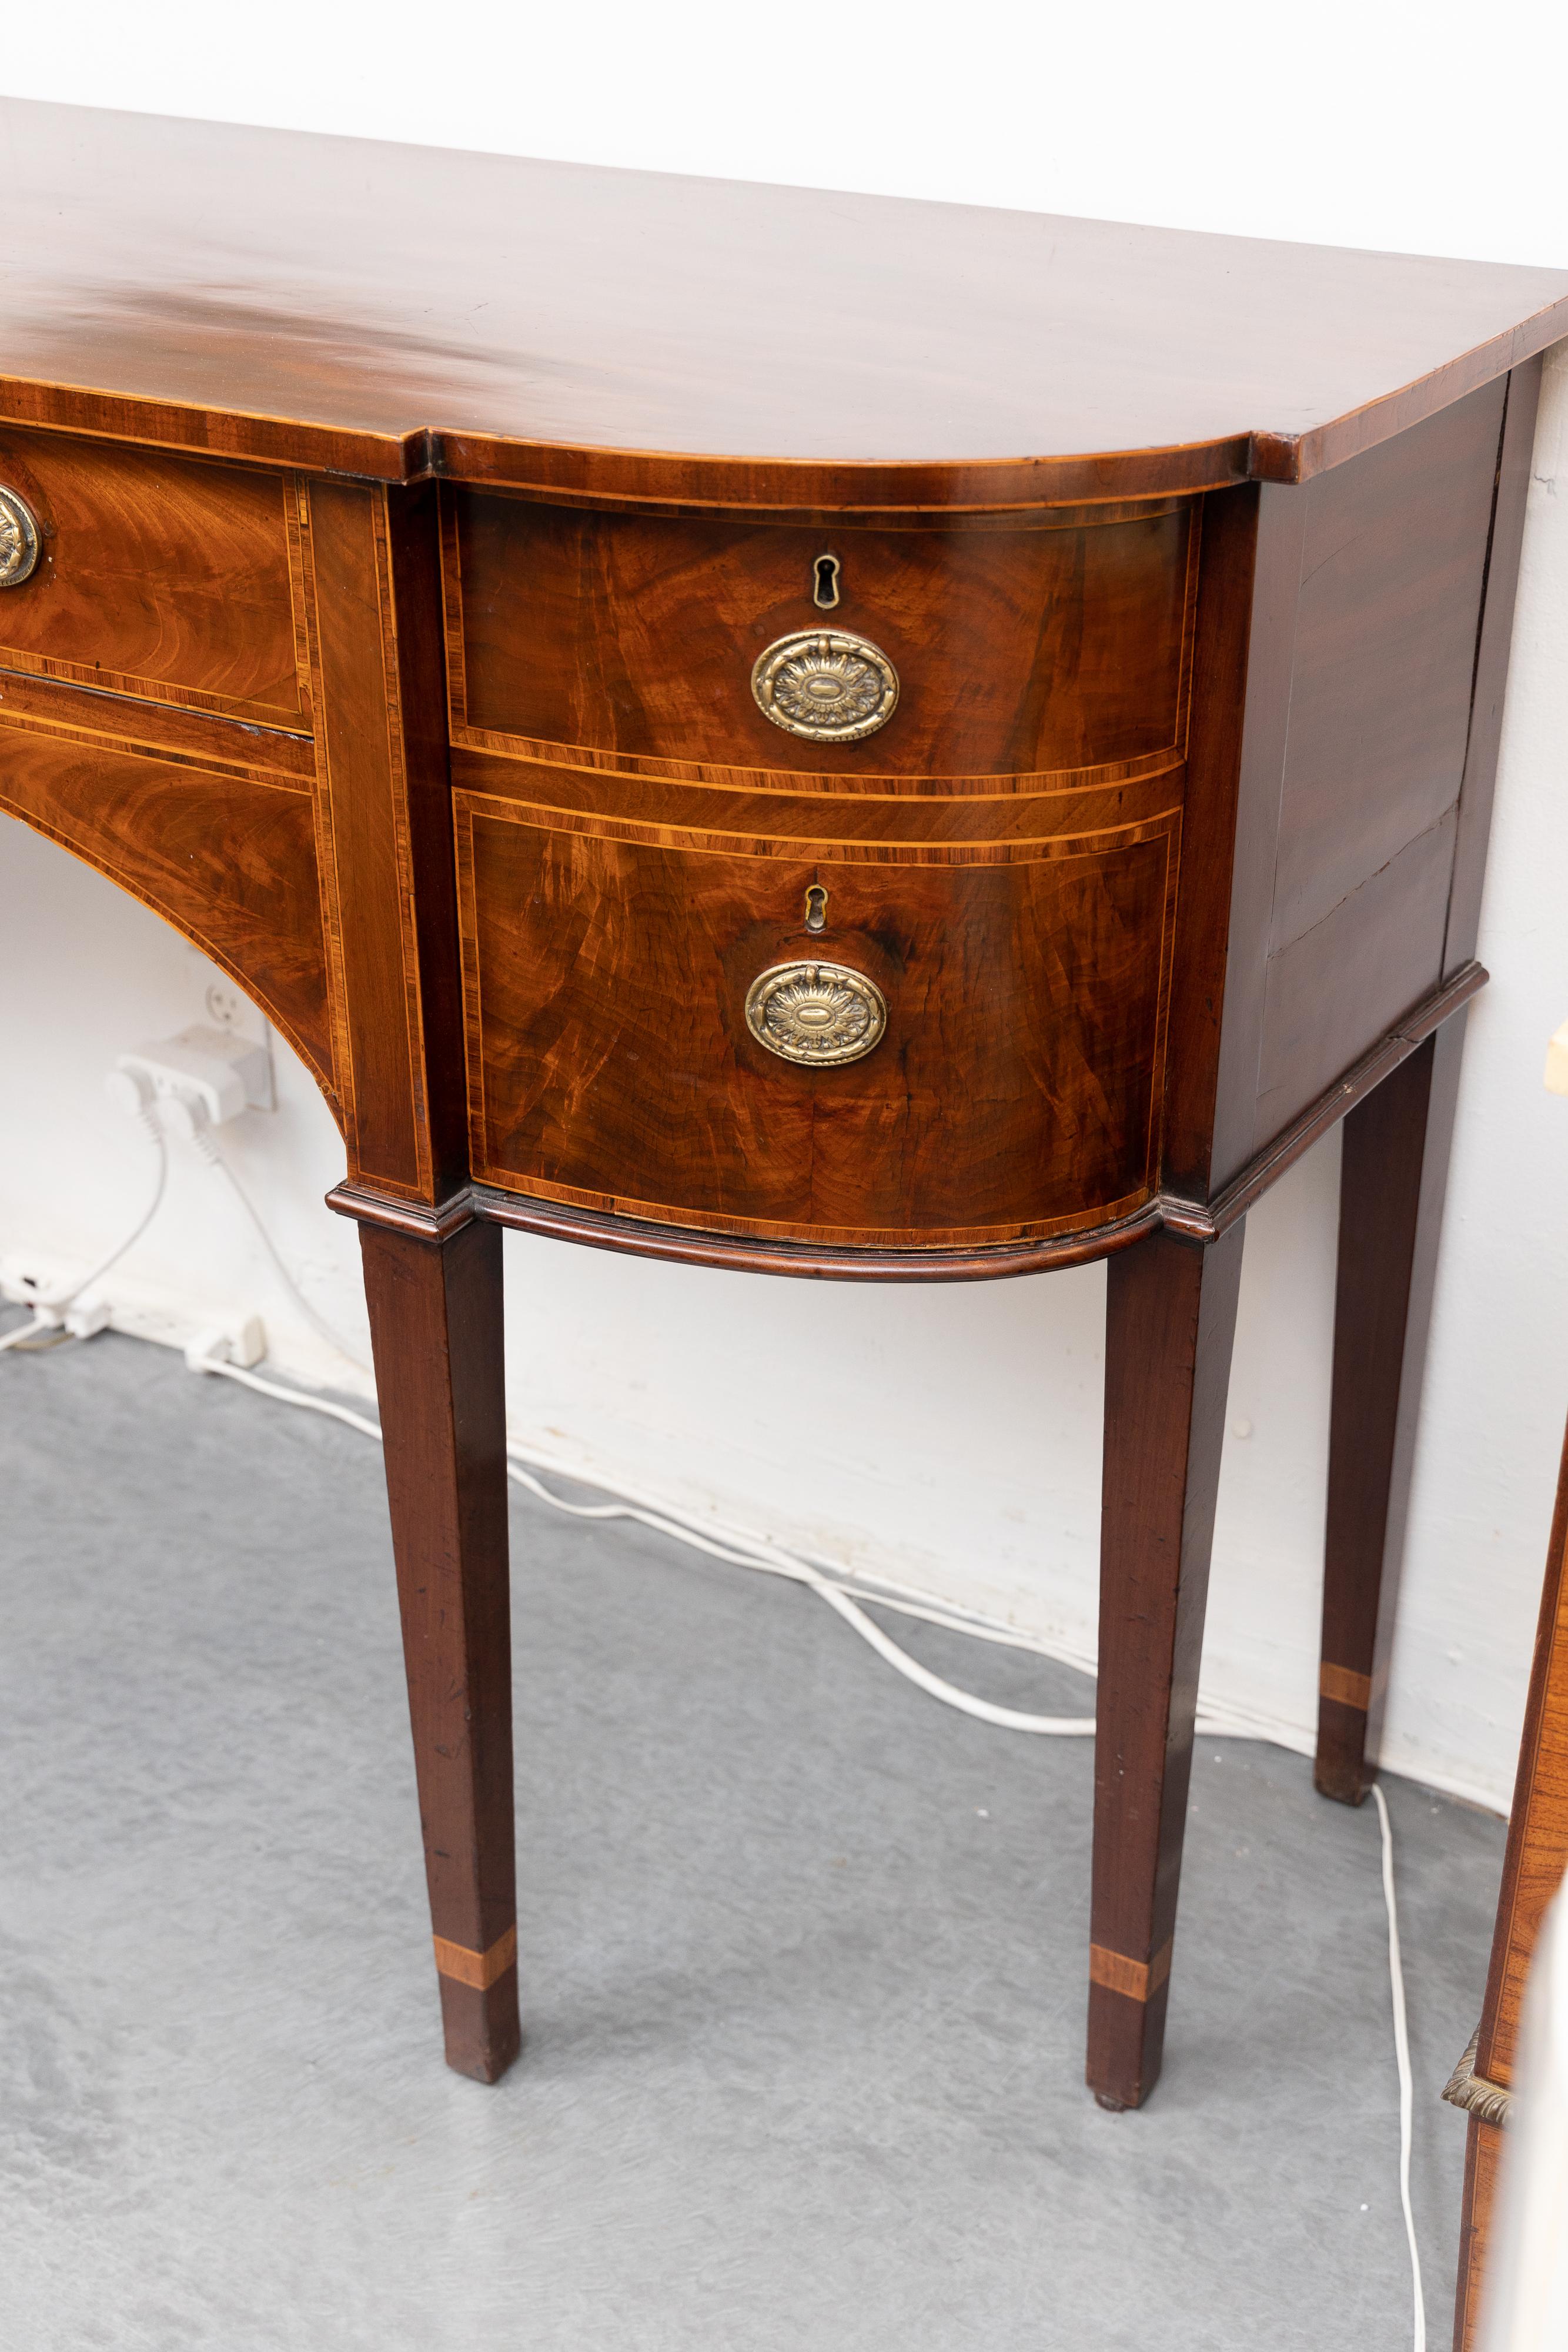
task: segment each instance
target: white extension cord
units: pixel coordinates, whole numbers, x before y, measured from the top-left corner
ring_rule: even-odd
[[[939,1677],[894,1643],[861,1604],[869,1602],[956,1632],[1050,1655],[1012,1630],[903,1594],[868,1589],[747,1530],[700,1528],[675,1507],[630,1489],[599,1486],[615,1498],[601,1504],[576,1504],[552,1492],[535,1473],[542,1469],[591,1486],[601,1484],[567,1465],[508,1442],[507,1475],[552,1508],[580,1519],[633,1521],[729,1564],[797,1581],[819,1596],[895,1671],[936,1699],[995,1727],[1043,1736],[1093,1736],[1094,1717],[1043,1716],[997,1706]],[[1410,2188],[1413,2128],[1413,2085],[1396,1895],[1393,1830],[1384,1791],[1372,1784],[1379,1823],[1400,2121],[1400,2194],[1412,2273],[1415,2352],[1427,2352],[1424,2296]],[[107,1318],[88,1316],[75,1333],[65,1323],[77,1300],[141,1238],[162,1202],[168,1170],[167,1144],[155,1115],[144,1105],[138,1117],[160,1157],[153,1198],[136,1226],[108,1257],[64,1295],[34,1304],[34,1320],[0,1338],[0,1349],[27,1352],[92,1334]],[[225,1359],[229,1342],[219,1338],[186,1350],[192,1370],[229,1379],[268,1398],[333,1419],[378,1443],[383,1438],[379,1423],[348,1407],[279,1382]],[[210,1164],[224,1174],[266,1247],[272,1263],[312,1324],[351,1364],[368,1369],[305,1297],[204,1118],[191,1122],[190,1135]],[[1198,1738],[1269,1738],[1268,1727],[1200,1709],[1195,1728]]]

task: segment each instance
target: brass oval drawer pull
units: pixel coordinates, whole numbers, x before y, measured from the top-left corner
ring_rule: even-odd
[[[37,565],[40,546],[40,533],[35,516],[18,493],[0,486],[0,587],[18,585],[29,577]]]
[[[760,655],[752,671],[752,691],[760,709],[776,725],[796,735],[820,740],[852,742],[877,731],[891,717],[898,700],[899,680],[891,660],[871,641],[836,630],[817,629],[793,633],[774,642]]]
[[[747,1027],[759,1043],[780,1057],[798,1064],[821,1066],[847,1064],[868,1055],[881,1040],[886,1026],[887,1008],[881,991],[865,974],[832,962],[802,960],[771,967],[757,976],[747,994],[745,1012]]]

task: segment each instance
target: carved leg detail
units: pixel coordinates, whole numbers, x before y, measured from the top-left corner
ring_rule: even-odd
[[[1461,1012],[1396,1068],[1343,1122],[1316,1783],[1323,1795],[1360,1804],[1375,1774],[1404,1538],[1421,1380],[1464,1023]]]
[[[1108,1261],[1106,1389],[1093,1872],[1087,2081],[1103,2106],[1136,2107],[1150,2093],[1160,2071],[1189,1777],[1199,1662],[1244,1230],[1240,1223],[1206,1250],[1159,1234]]]
[[[520,2048],[517,1996],[500,1229],[473,1222],[440,1242],[363,1223],[360,1230],[375,1359],[431,1912],[449,2065],[487,2083],[498,2079]]]

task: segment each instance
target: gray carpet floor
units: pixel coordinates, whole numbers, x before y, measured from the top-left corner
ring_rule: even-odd
[[[1376,1819],[1318,1801],[1305,1762],[1259,1744],[1203,1742],[1197,1765],[1164,2082],[1139,2115],[1102,2114],[1082,2088],[1092,1747],[989,1730],[909,1688],[808,1593],[707,1562],[645,1532],[576,1527],[519,1495],[514,1518],[524,2061],[490,2091],[442,2067],[378,1449],[342,1428],[187,1373],[175,1354],[110,1337],[50,1357],[0,1357],[3,1807],[0,2340],[20,2352],[1396,2352],[1411,2341]],[[1503,1841],[1500,1822],[1393,1781],[1416,2083],[1416,2191],[1435,2343],[1447,2341],[1464,2126],[1437,2094],[1477,2016]],[[936,1668],[1006,1703],[1073,1710],[1091,1702],[1083,1679],[1021,1654],[904,1623],[902,1636]]]

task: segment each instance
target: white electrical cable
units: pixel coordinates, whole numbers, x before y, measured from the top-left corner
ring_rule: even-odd
[[[70,1330],[59,1323],[38,1317],[31,1326],[26,1327],[17,1341],[16,1352],[26,1354],[59,1351],[79,1346],[88,1334]]]
[[[266,1379],[251,1370],[213,1356],[192,1360],[193,1369],[232,1380],[263,1395],[332,1418],[381,1443],[382,1432],[377,1424],[349,1408]]]
[[[1414,2219],[1410,2185],[1413,2132],[1413,2086],[1394,1869],[1394,1841],[1388,1808],[1382,1788],[1375,1780],[1371,1790],[1379,1816],[1382,1848],[1382,1879],[1388,1927],[1388,1951],[1396,2055],[1399,2086],[1400,2137],[1400,2192],[1412,2273],[1414,2335],[1414,2352],[1426,2352],[1427,2336],[1421,2268]]]
[[[1093,1736],[1095,1717],[1040,1716],[998,1706],[964,1691],[936,1675],[895,1644],[856,1603],[867,1602],[963,1633],[1054,1658],[1060,1653],[1007,1629],[887,1591],[872,1590],[824,1569],[807,1555],[786,1552],[767,1538],[726,1528],[727,1543],[717,1543],[671,1506],[618,1486],[615,1502],[598,1506],[569,1503],[517,1465],[526,1464],[593,1485],[580,1473],[513,1444],[508,1444],[508,1475],[558,1511],[584,1519],[632,1519],[721,1559],[797,1580],[823,1598],[892,1666],[917,1686],[963,1712],[996,1727],[1044,1736]],[[1265,1727],[1203,1709],[1194,1727],[1198,1737],[1267,1738]],[[1080,1671],[1093,1671],[1082,1658],[1064,1659]]]
[[[25,1352],[33,1352],[24,1345],[34,1339],[37,1334],[51,1331],[57,1328],[46,1318],[35,1314],[30,1319],[0,1338],[0,1351],[22,1347]]]
[[[191,1139],[205,1161],[225,1178],[255,1230],[277,1275],[314,1329],[355,1369],[367,1375],[371,1368],[310,1301],[284,1259],[249,1195],[205,1120],[192,1116]]]
[[[68,1307],[121,1259],[141,1238],[153,1220],[162,1202],[167,1183],[169,1160],[166,1140],[160,1124],[149,1110],[139,1112],[137,1123],[157,1154],[157,1171],[152,1195],[141,1219],[122,1242],[89,1273],[67,1291],[37,1303],[57,1310]]]
[[[995,1727],[1057,1736],[1093,1735],[1093,1717],[1040,1717],[997,1706],[946,1682],[900,1648],[858,1605],[862,1599],[896,1608],[901,1604],[828,1579],[792,1555],[771,1547],[766,1555],[717,1543],[672,1517],[631,1504],[574,1505],[552,1493],[517,1461],[507,1460],[508,1476],[558,1510],[576,1517],[633,1519],[721,1560],[798,1581],[821,1595],[888,1664],[919,1687],[971,1717]],[[208,1357],[198,1368],[231,1379],[258,1392],[334,1419],[380,1442],[382,1433],[377,1424],[349,1408],[291,1389],[222,1360]],[[920,1611],[920,1614],[938,1622],[937,1612]]]
[[[800,1582],[823,1599],[895,1670],[932,1696],[977,1719],[999,1727],[1058,1736],[1093,1735],[1092,1717],[1041,1717],[999,1706],[948,1684],[896,1645],[858,1603],[863,1601],[907,1611],[908,1605],[821,1573],[803,1559],[773,1545],[720,1544],[669,1511],[651,1507],[631,1497],[601,1506],[572,1504],[550,1491],[522,1465],[531,1458],[519,1448],[508,1446],[508,1476],[556,1509],[577,1517],[601,1520],[615,1518],[633,1520],[722,1560]],[[937,1612],[919,1611],[929,1622],[942,1622]],[[948,1621],[954,1630],[968,1630],[956,1620]]]

